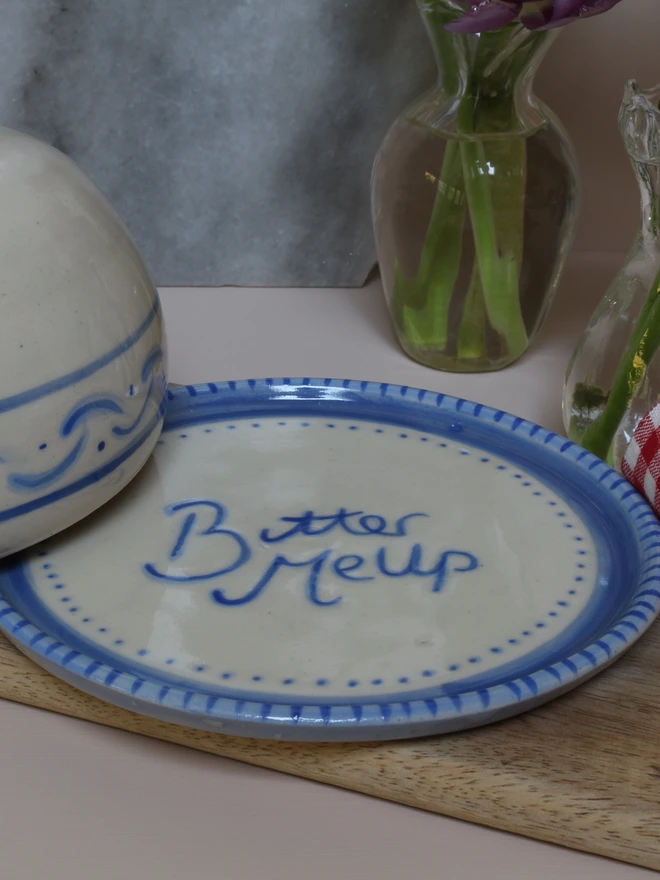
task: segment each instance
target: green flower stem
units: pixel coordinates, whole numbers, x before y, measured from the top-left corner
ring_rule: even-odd
[[[478,266],[475,260],[473,267],[471,279],[466,298],[462,317],[458,333],[457,346],[457,357],[461,360],[476,360],[484,356],[486,351],[486,314],[485,305]]]
[[[443,349],[447,342],[449,309],[460,266],[465,215],[465,206],[462,188],[462,168],[459,148],[455,142],[450,142],[445,152],[442,171],[437,186],[435,200],[428,232],[421,257],[417,277],[408,281],[398,271],[395,288],[395,296],[401,296],[403,304],[403,323],[405,336],[418,345]]]
[[[471,103],[464,102],[459,112],[459,128],[469,138],[461,143],[465,185],[481,282],[488,320],[501,337],[509,357],[516,358],[526,350],[528,339],[520,305],[519,279],[524,228],[523,214],[526,179],[526,144],[523,137],[506,137],[508,133],[517,131],[518,123],[515,102],[515,82],[535,46],[527,46],[525,51],[500,61],[511,39],[507,33],[497,32],[481,35],[470,84]]]
[[[520,304],[519,280],[523,246],[526,175],[526,143],[518,122],[515,93],[517,84],[544,36],[508,28],[480,36],[458,112],[457,138],[448,140],[416,276],[407,279],[397,267],[392,305],[405,339],[417,348],[448,349],[450,310],[461,267],[466,204],[469,212],[475,248],[476,266],[463,310],[459,347],[475,358],[486,357],[485,339],[487,322],[499,333],[505,354],[515,360],[529,344]],[[468,44],[445,30],[448,12],[440,5],[426,14],[427,27],[432,35],[446,93],[458,95],[461,87],[461,71],[469,57]],[[477,319],[484,325],[478,330]]]
[[[491,325],[505,341],[509,356],[518,357],[527,348],[527,335],[521,313],[518,288],[519,263],[514,252],[507,250],[500,256],[495,214],[489,176],[489,168],[483,143],[476,141],[466,141],[461,143],[466,191],[474,238],[476,256],[480,275],[487,315]]]
[[[437,182],[433,208],[421,254],[417,275],[411,279],[406,278],[400,268],[396,268],[392,307],[399,316],[404,335],[415,347],[444,349],[447,345],[449,313],[452,296],[459,275],[465,215],[461,158],[457,142],[450,141],[446,147],[440,174]],[[427,13],[426,21],[433,40],[444,92],[449,96],[458,95],[461,84],[456,37],[444,28],[453,17],[452,13],[438,7]],[[460,45],[467,52],[467,45],[464,40]]]
[[[656,279],[619,364],[607,402],[601,414],[585,431],[580,440],[581,445],[602,459],[607,459],[615,436],[623,418],[632,400],[643,382],[649,365],[660,346],[660,273]]]

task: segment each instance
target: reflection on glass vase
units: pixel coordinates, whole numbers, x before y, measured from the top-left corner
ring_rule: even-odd
[[[519,23],[471,37],[444,29],[457,16],[454,0],[417,0],[440,67],[437,86],[405,111],[388,133],[377,156],[372,177],[372,205],[379,266],[391,314],[401,346],[415,360],[437,369],[461,372],[495,370],[512,363],[524,353],[548,312],[573,235],[579,202],[578,172],[572,148],[558,120],[532,92],[534,74],[558,31],[530,32]]]
[[[625,263],[602,300],[577,346],[568,369],[563,405],[565,427],[569,437],[620,470],[625,451],[639,422],[660,400],[660,207],[660,85],[647,92],[641,91],[634,81],[627,85],[620,116],[620,129],[641,190],[642,214],[639,232]]]

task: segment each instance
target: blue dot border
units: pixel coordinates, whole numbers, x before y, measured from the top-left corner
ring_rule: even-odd
[[[524,479],[524,475],[515,468],[501,463],[499,456],[485,456],[479,452],[456,446],[450,447],[446,442],[436,442],[436,447],[465,456],[476,456],[481,464],[492,464],[500,472],[508,471],[508,475],[516,484],[533,490],[531,494],[554,508],[559,504],[555,499],[545,502],[545,493],[541,491],[539,483]],[[529,630],[524,630],[507,640],[504,646],[493,645],[486,653],[492,656],[502,656],[509,649],[531,638],[537,632],[544,630],[572,604],[568,598],[557,602],[544,618],[534,622]],[[315,680],[315,687],[326,688],[331,685],[353,688],[363,685],[378,687],[387,686],[394,688],[399,684],[436,677],[441,670],[424,669],[415,674],[409,673],[405,676],[394,676],[391,682],[378,679],[365,682],[354,680],[338,681],[323,677]],[[364,425],[367,429],[384,436],[391,431],[401,439],[417,439],[421,442],[433,442],[434,438],[427,436],[411,437],[409,432],[401,432],[398,428]],[[483,657],[468,656],[460,662],[447,663],[443,669],[454,674],[462,669],[481,665]],[[271,426],[269,421],[254,422],[249,418],[240,423],[232,422],[222,425],[220,430],[234,430],[245,427],[248,431]],[[277,427],[309,428],[313,424],[307,420],[277,420]],[[576,575],[571,588],[564,593],[572,598],[579,592],[575,585],[584,582],[584,576]],[[290,687],[296,683],[296,678],[287,677],[269,683],[273,686]],[[209,667],[197,665],[190,667],[184,665],[183,669],[186,674],[206,672]],[[269,681],[263,675],[250,673],[242,677],[253,682]],[[566,511],[560,510],[554,515],[566,520],[565,527],[573,529],[575,524],[566,519],[569,515]],[[221,670],[216,673],[221,681],[236,677],[236,671],[228,674],[227,670]],[[585,567],[584,559],[589,555],[587,551],[579,550],[577,567],[581,569]],[[354,432],[362,428],[349,421],[340,426],[345,430]],[[189,432],[174,433],[174,439],[185,440],[196,435]],[[58,574],[48,574],[47,577],[57,579],[58,583],[54,587],[59,590],[66,589]],[[341,425],[336,422],[328,423],[320,419],[320,426],[334,430]],[[165,661],[167,665],[181,668],[176,658],[170,658]],[[141,646],[135,652],[136,656],[143,657],[150,652]],[[63,593],[59,602],[68,603],[76,598]],[[73,614],[83,611],[80,606],[69,606],[67,610]],[[125,644],[125,640],[120,638],[113,641],[113,645]],[[205,427],[202,433],[213,433],[214,428]],[[108,633],[107,628],[96,628],[97,633]],[[41,563],[45,571],[51,568],[50,563]],[[93,618],[83,618],[83,623],[93,623]],[[159,443],[165,446],[166,442],[161,439]],[[48,553],[42,552],[40,556],[45,557]],[[456,424],[451,428],[456,433]]]

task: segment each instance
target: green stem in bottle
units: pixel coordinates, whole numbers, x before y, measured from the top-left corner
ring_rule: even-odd
[[[660,273],[656,278],[650,293],[637,321],[618,367],[607,402],[601,414],[587,427],[579,441],[584,447],[602,459],[607,458],[618,429],[631,402],[641,385],[646,375],[648,367],[660,346]]]

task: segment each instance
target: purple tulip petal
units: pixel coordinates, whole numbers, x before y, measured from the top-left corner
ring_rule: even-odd
[[[580,8],[591,4],[591,0],[553,0],[553,4],[551,20],[572,18],[576,18],[580,12]]]
[[[552,18],[547,27],[548,29],[561,27],[573,21],[595,15],[601,14],[611,9],[622,0],[555,0],[553,10]]]
[[[522,6],[522,0],[481,0],[481,2],[474,3],[466,15],[447,25],[447,29],[459,33],[479,33],[504,27],[516,19]]]
[[[466,9],[466,14],[461,16],[457,20],[446,26],[448,30],[463,33],[479,33],[504,27],[517,19],[529,30],[542,30],[561,27],[573,21],[606,12],[623,0],[458,0]]]

